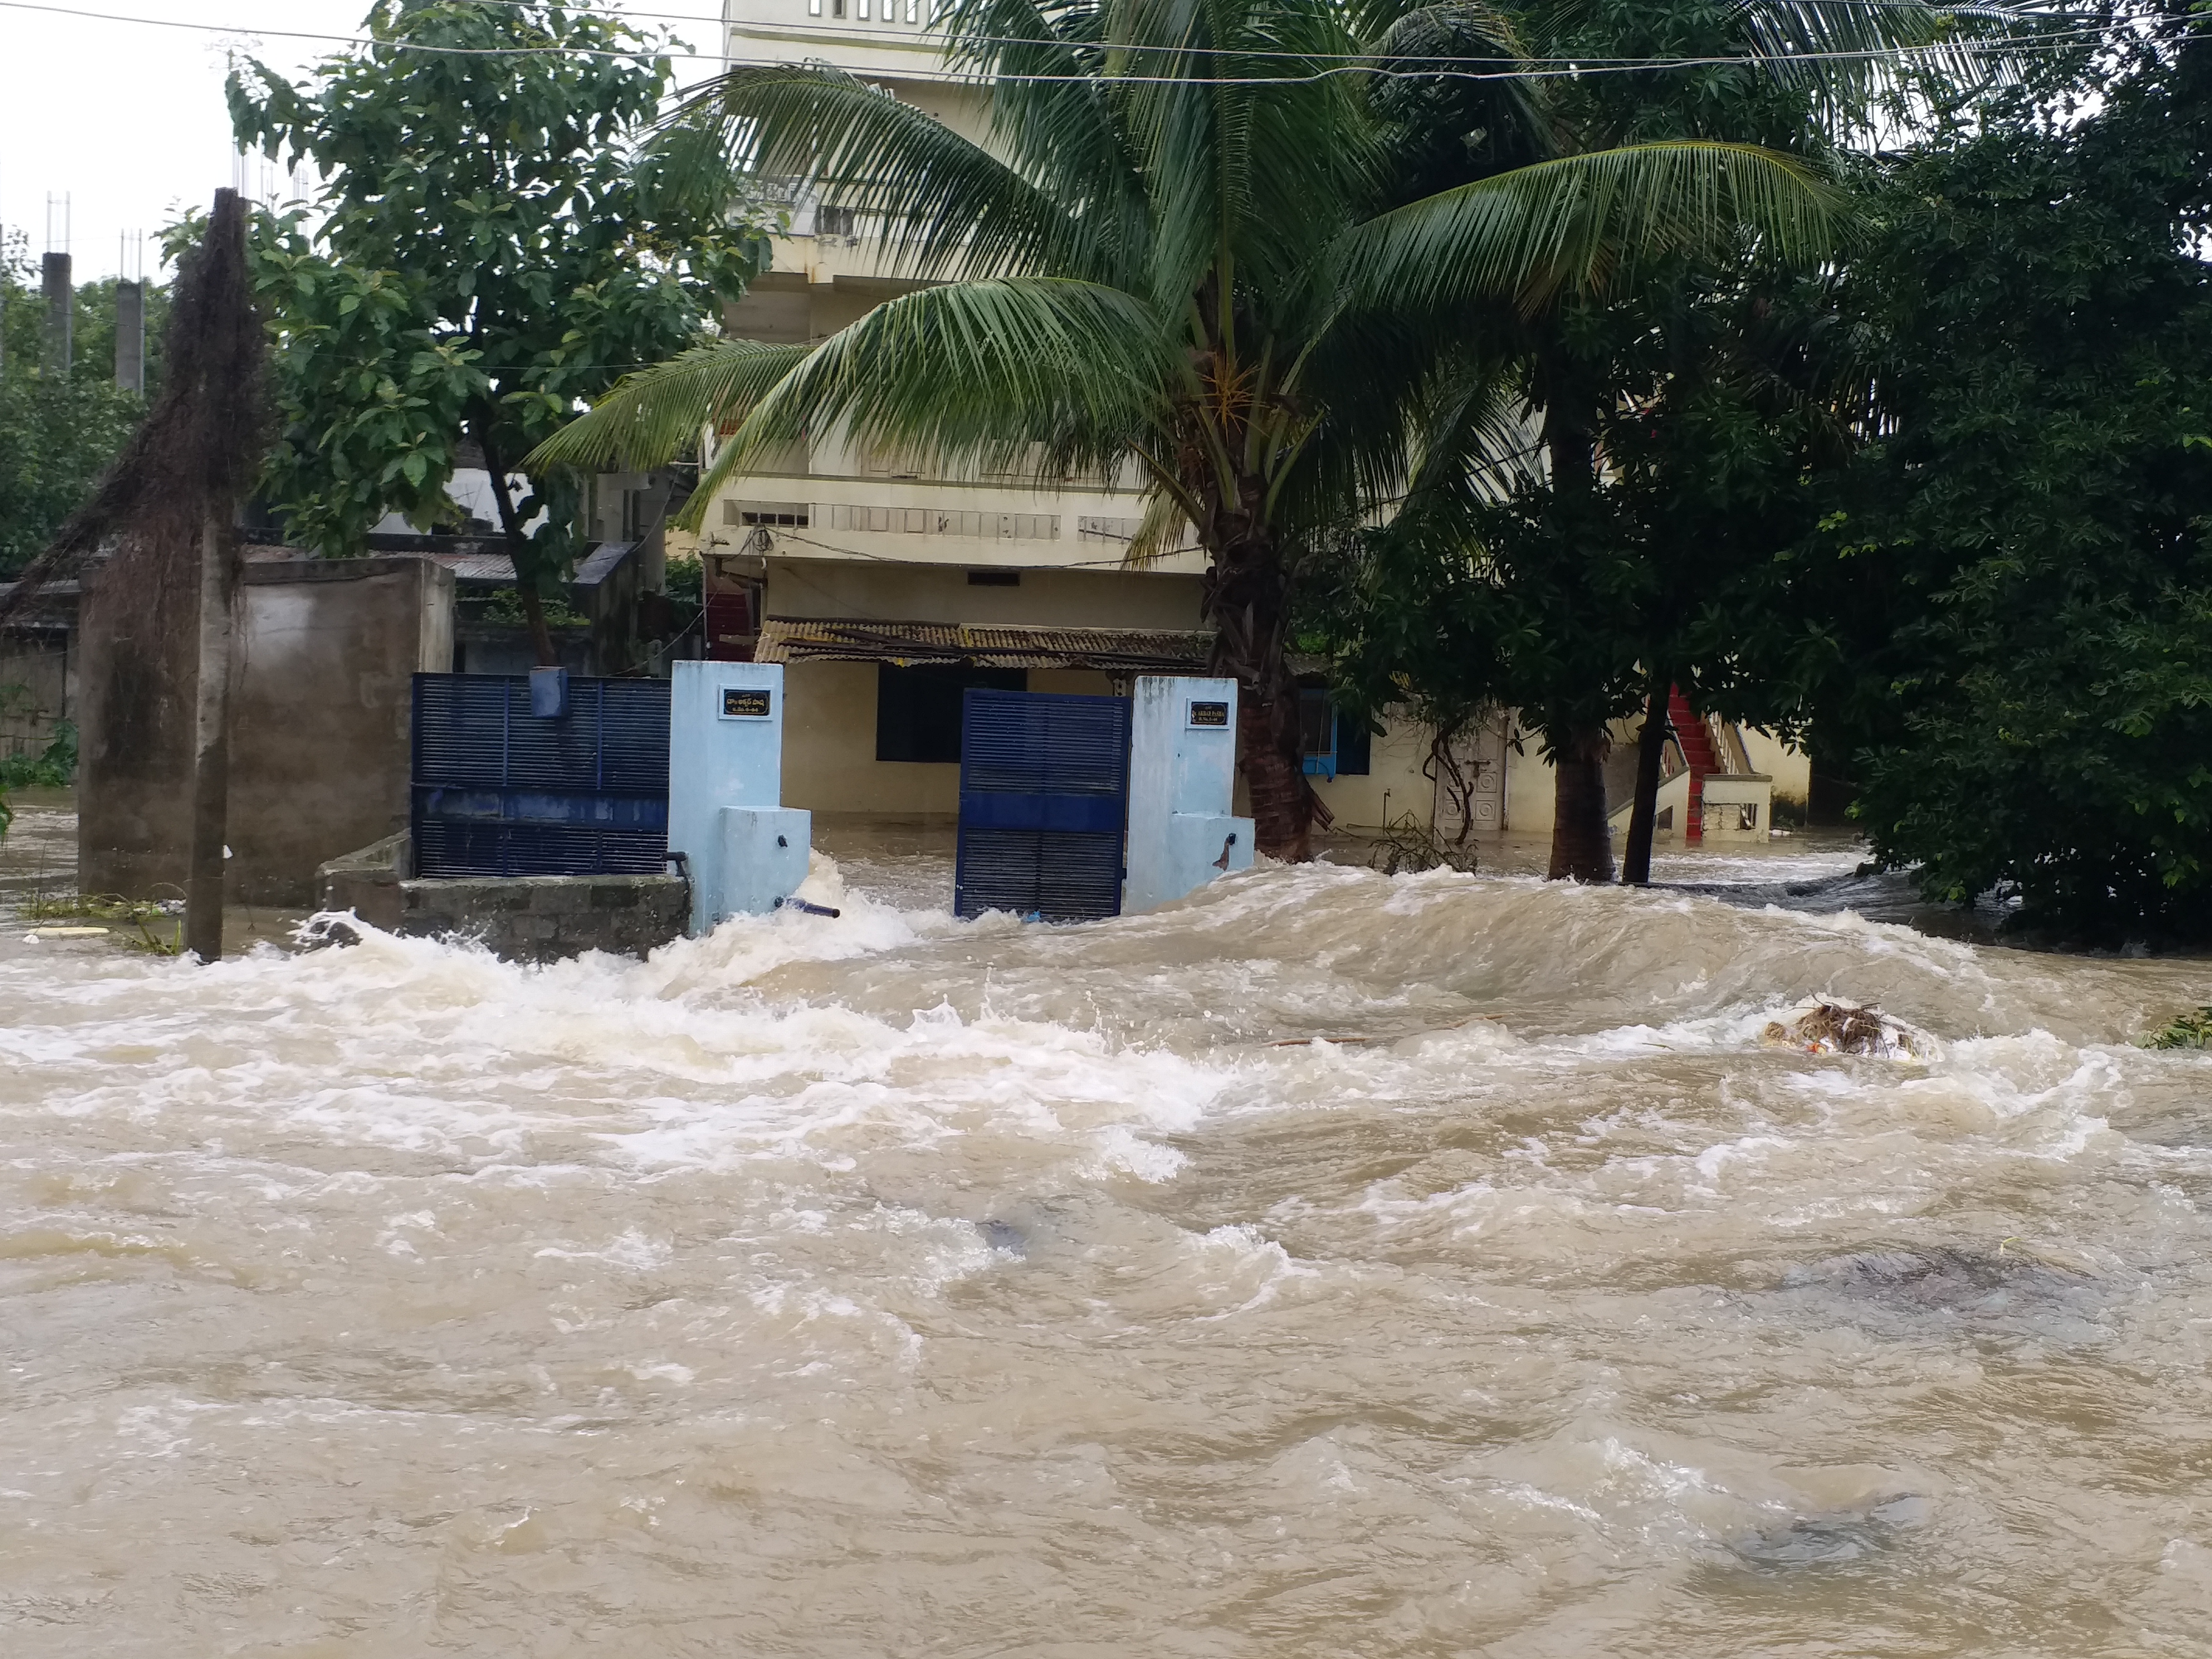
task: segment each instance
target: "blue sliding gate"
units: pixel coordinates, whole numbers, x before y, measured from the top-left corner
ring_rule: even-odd
[[[670,697],[668,681],[571,679],[563,714],[534,715],[528,678],[417,673],[413,679],[410,812],[416,874],[431,878],[662,873],[666,855]]]
[[[969,689],[963,699],[955,911],[965,918],[994,908],[1051,921],[1081,921],[1119,915],[1123,875],[1132,704],[1125,699]]]

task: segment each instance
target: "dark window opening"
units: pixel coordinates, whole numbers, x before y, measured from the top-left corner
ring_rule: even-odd
[[[817,234],[850,237],[856,234],[856,209],[841,206],[823,206],[817,210]]]
[[[887,762],[957,763],[960,759],[963,694],[969,687],[1015,691],[1027,690],[1025,670],[981,668],[965,665],[928,665],[906,667],[878,664],[876,759]]]
[[[1335,748],[1333,707],[1326,691],[1315,689],[1302,689],[1299,693],[1299,740],[1301,755],[1315,757],[1333,757]]]
[[[1328,778],[1370,775],[1372,733],[1364,717],[1338,707],[1325,690],[1307,688],[1300,690],[1299,718],[1300,751],[1306,760],[1307,775]]]
[[[968,585],[980,586],[1019,586],[1021,580],[1021,573],[1016,569],[971,569],[967,572],[966,578]]]
[[[1364,717],[1341,708],[1335,711],[1335,735],[1338,775],[1365,776],[1370,772],[1372,732]]]

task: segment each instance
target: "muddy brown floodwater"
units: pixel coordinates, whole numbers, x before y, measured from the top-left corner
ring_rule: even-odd
[[[2212,1055],[2143,1051],[2147,1027],[2212,995],[2212,963],[2061,957],[1937,938],[1856,913],[1848,848],[1668,867],[1711,892],[1587,890],[1522,878],[1271,868],[1150,916],[1071,929],[949,920],[931,854],[843,860],[844,916],[738,922],[637,963],[599,958],[527,971],[452,945],[386,939],[302,957],[267,947],[209,969],[0,927],[0,1641],[9,1659],[200,1656],[2176,1656],[2212,1646]],[[1873,1002],[1924,1035],[1912,1061],[1814,1054],[1761,1042],[1764,1028],[1815,994]],[[31,811],[18,850],[63,834]]]

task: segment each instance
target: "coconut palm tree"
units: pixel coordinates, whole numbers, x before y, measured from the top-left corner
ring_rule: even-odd
[[[1442,374],[1463,374],[1471,308],[1539,310],[1558,292],[1602,283],[1649,256],[1751,233],[1794,250],[1826,245],[1835,204],[1802,164],[1753,146],[1689,141],[1553,155],[1531,121],[1533,160],[1417,199],[1400,200],[1352,15],[1334,0],[954,0],[939,16],[949,65],[989,89],[990,133],[981,143],[825,64],[738,68],[709,86],[678,118],[758,173],[801,173],[872,228],[892,265],[927,281],[817,344],[716,343],[629,379],[532,457],[532,463],[653,465],[687,448],[707,422],[733,430],[693,499],[699,515],[721,482],[772,447],[835,428],[945,465],[1026,465],[1042,479],[1135,469],[1150,498],[1130,558],[1142,563],[1187,536],[1208,556],[1202,614],[1216,632],[1215,668],[1240,682],[1240,749],[1262,852],[1304,858],[1313,803],[1301,771],[1287,599],[1297,558],[1325,532],[1384,508],[1408,472]],[[1451,11],[1489,45],[1455,73],[1490,75],[1510,98],[1518,49],[1503,19],[1476,5]]]

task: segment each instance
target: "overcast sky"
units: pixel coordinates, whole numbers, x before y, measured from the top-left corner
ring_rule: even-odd
[[[355,36],[370,0],[52,0],[59,8],[204,27],[186,28],[0,6],[0,224],[27,233],[33,258],[47,250],[47,197],[70,196],[71,223],[68,245],[80,283],[117,272],[119,234],[145,232],[149,267],[155,262],[156,232],[190,204],[205,207],[217,188],[236,182],[236,161],[222,90],[230,54],[241,52],[295,75],[343,43],[289,38],[279,31]],[[719,0],[617,0],[599,9],[641,14],[641,24],[669,27],[696,49],[711,52],[718,42]],[[246,187],[254,195],[284,185],[257,157],[249,163]],[[678,64],[684,78],[696,78],[706,66]]]

